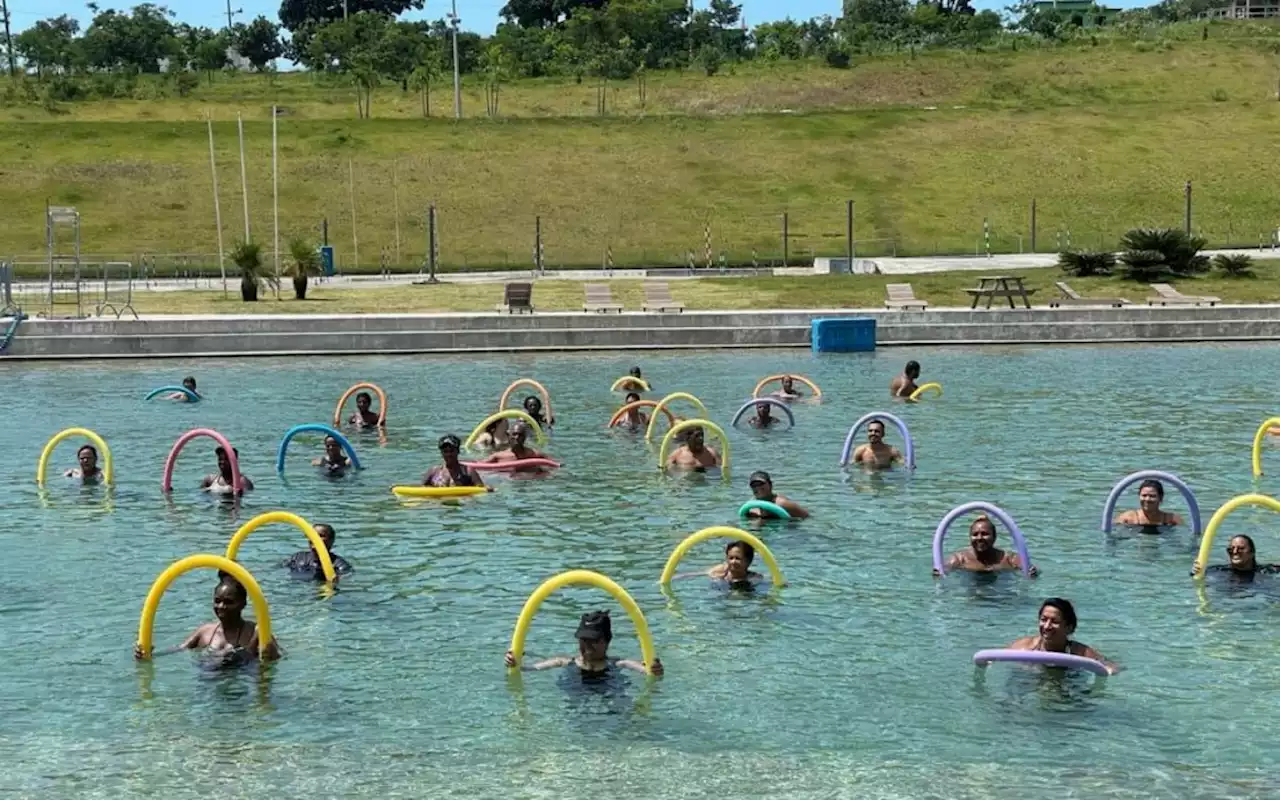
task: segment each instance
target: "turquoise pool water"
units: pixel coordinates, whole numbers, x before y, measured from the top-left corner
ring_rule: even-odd
[[[1194,487],[1207,516],[1229,497],[1252,490],[1248,449],[1257,424],[1277,410],[1265,377],[1280,367],[1280,349],[1237,346],[885,350],[873,356],[817,357],[795,352],[328,359],[0,365],[9,410],[2,431],[0,558],[0,793],[36,796],[146,796],[681,797],[732,796],[900,798],[1276,797],[1280,746],[1270,736],[1280,670],[1274,627],[1280,588],[1264,582],[1243,593],[1211,581],[1204,606],[1187,574],[1195,550],[1191,535],[1104,539],[1097,527],[1111,485],[1133,469],[1160,468],[1180,474]],[[286,658],[266,672],[208,673],[183,654],[138,667],[130,657],[144,594],[160,570],[187,553],[221,552],[240,521],[276,508],[337,527],[337,550],[357,568],[330,600],[273,565],[306,543],[294,528],[271,526],[251,536],[240,555],[265,589]],[[645,611],[668,675],[651,686],[638,677],[614,698],[571,692],[555,673],[534,673],[513,685],[500,663],[523,600],[545,577],[579,566],[604,572],[629,589]],[[636,362],[660,393],[692,391],[725,426],[759,377],[791,369],[814,378],[829,395],[822,406],[798,406],[794,432],[733,431],[734,479],[661,479],[643,441],[602,430],[618,398],[607,387]],[[551,389],[559,421],[549,451],[567,465],[549,481],[499,482],[497,493],[452,507],[401,504],[386,489],[432,465],[440,433],[465,435],[516,377],[535,376]],[[753,468],[770,469],[777,489],[811,507],[812,520],[763,532],[792,584],[776,595],[727,596],[699,580],[678,583],[672,604],[655,584],[667,555],[684,536],[708,525],[731,524]],[[1043,576],[932,580],[929,547],[936,522],[953,506],[978,498],[998,503],[1021,524]],[[1060,684],[997,665],[977,680],[970,655],[1034,632],[1037,603],[1050,594],[1072,598],[1082,619],[1077,636],[1127,668],[1095,693],[1085,679]],[[317,439],[296,439],[284,481],[274,474],[275,445],[292,424],[328,421],[339,393],[359,380],[375,380],[391,394],[389,443],[353,438],[367,470],[338,484],[323,480],[305,462],[320,450]],[[43,504],[33,479],[43,442],[70,425],[93,427],[113,445],[119,486],[110,499],[55,478]],[[836,462],[847,425],[874,408],[906,417],[918,444],[915,476],[843,475]],[[228,435],[258,487],[237,511],[197,492],[198,477],[213,470],[211,443],[197,440],[180,459],[171,501],[158,490],[165,453],[179,434],[202,425]],[[577,614],[613,605],[593,589],[556,594],[539,614],[527,647],[538,656],[573,652]],[[160,605],[156,643],[173,644],[210,616],[211,572],[183,576]],[[910,357],[947,391],[914,407],[891,406],[885,385]],[[1270,512],[1243,510],[1223,530],[1255,533],[1261,559],[1280,560]],[[140,402],[144,393],[192,372],[209,400],[197,405]],[[626,616],[615,607],[614,655],[639,657]],[[714,564],[721,552],[714,541],[696,548],[685,567]],[[73,466],[75,444],[58,449],[52,469]]]

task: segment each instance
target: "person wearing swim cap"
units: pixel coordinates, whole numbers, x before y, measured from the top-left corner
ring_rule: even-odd
[[[892,398],[909,398],[918,388],[916,381],[920,377],[921,369],[917,361],[911,360],[905,365],[903,373],[893,379],[889,387]]]
[[[1042,604],[1039,612],[1038,635],[1018,639],[1007,647],[1012,650],[1037,651],[1063,653],[1091,659],[1102,663],[1109,674],[1113,675],[1121,669],[1118,665],[1109,661],[1100,653],[1087,645],[1071,640],[1070,636],[1076,631],[1077,623],[1076,611],[1070,601],[1062,598],[1048,598]]]
[[[699,471],[720,466],[720,456],[715,450],[705,444],[705,433],[702,426],[692,426],[686,429],[687,435],[685,442],[670,455],[666,466]]]
[[[892,468],[895,463],[902,463],[904,459],[901,453],[896,449],[884,443],[885,426],[884,422],[878,419],[873,419],[867,425],[867,444],[860,445],[853,454],[853,463],[860,464],[866,468],[883,470]]]
[[[584,679],[600,679],[605,677],[614,669],[625,669],[661,677],[665,673],[661,661],[655,658],[652,669],[647,668],[642,662],[622,659],[609,659],[608,648],[612,638],[611,621],[608,611],[594,611],[582,615],[576,634],[579,647],[578,655],[557,657],[545,660],[527,667],[517,662],[512,651],[508,650],[504,657],[504,664],[510,668],[518,667],[523,671],[535,671],[575,666]]]
[[[770,474],[764,471],[756,471],[751,474],[748,480],[751,491],[755,500],[770,502],[784,509],[794,519],[803,519],[809,517],[809,512],[797,503],[784,496],[778,494],[774,491]],[[775,514],[764,509],[754,508],[747,512],[748,518],[774,518]]]
[[[197,386],[196,379],[192,376],[188,376],[182,380],[182,386],[188,390],[194,397],[189,396],[184,392],[175,392],[168,395],[166,399],[178,402],[193,402],[201,398],[197,390]]]
[[[945,564],[945,570],[950,571],[985,572],[991,573],[1018,570],[1022,568],[1020,556],[1016,553],[1004,551],[996,547],[997,533],[994,523],[988,516],[982,515],[972,522],[969,529],[970,547],[952,554]],[[1031,564],[1028,573],[1029,577],[1039,576],[1038,566]],[[939,577],[940,573],[934,568],[933,573],[935,577]]]
[[[547,419],[543,414],[543,407],[541,399],[535,395],[531,395],[526,397],[522,404],[527,414],[535,420],[544,430],[554,425],[555,421],[554,417]]]
[[[649,419],[648,415],[644,414],[640,407],[636,407],[628,410],[619,423],[633,431],[648,425]],[[624,407],[640,401],[640,395],[635,392],[627,393],[624,403]]]
[[[1139,489],[1139,509],[1124,512],[1116,517],[1115,523],[1143,527],[1145,532],[1158,533],[1161,526],[1172,526],[1181,524],[1181,519],[1174,514],[1162,511],[1160,507],[1164,497],[1164,486],[1159,480],[1149,479],[1141,483]]]
[[[368,428],[385,427],[385,420],[380,420],[379,415],[371,412],[372,398],[369,392],[361,391],[356,398],[357,411],[348,418],[348,424],[352,424],[359,428]]]
[[[479,473],[459,460],[461,443],[457,435],[447,434],[439,438],[438,448],[441,455],[442,463],[429,469],[423,476],[422,485],[433,487],[467,486],[486,487]]]
[[[310,549],[299,551],[280,564],[287,568],[297,577],[320,581],[325,579],[320,559],[313,545]],[[332,550],[336,535],[334,528],[327,524],[315,524],[314,529],[319,536],[329,556],[336,577],[353,571],[351,564]]]
[[[213,611],[217,621],[201,625],[179,645],[154,654],[166,655],[186,650],[204,650],[207,654],[223,659],[228,663],[241,663],[259,658],[259,646],[257,626],[255,622],[241,617],[248,598],[245,588],[234,577],[219,571],[220,581],[215,589],[213,597]],[[277,640],[273,637],[262,656],[269,660],[278,659],[281,654]],[[134,658],[141,660],[148,656],[138,644],[134,646]]]
[[[327,435],[324,440],[324,452],[321,457],[312,461],[312,466],[321,468],[325,474],[335,477],[341,477],[352,464],[335,436]]]
[[[779,419],[772,416],[770,403],[760,402],[755,405],[755,414],[748,419],[748,424],[753,427],[761,429],[766,429],[779,422]]]
[[[103,476],[101,470],[98,466],[98,453],[95,447],[85,444],[77,452],[78,467],[67,470],[63,476],[67,478],[79,479],[85,484],[96,484],[100,482]]]
[[[233,485],[233,476],[230,459],[223,446],[218,446],[215,451],[219,473],[204,476],[201,486],[202,490],[214,494],[227,495],[254,490],[254,483],[242,473],[240,474],[241,485],[238,491]],[[233,451],[238,460],[239,454],[238,449],[233,448]]]
[[[1272,564],[1258,564],[1256,557],[1256,547],[1252,537],[1245,535],[1237,535],[1230,539],[1226,548],[1228,563],[1208,566],[1208,572],[1228,573],[1233,578],[1244,578],[1251,581],[1257,574],[1280,574],[1280,565]],[[1198,575],[1201,567],[1197,562],[1192,568],[1192,575]]]
[[[510,439],[508,448],[489,455],[482,463],[491,464],[499,464],[530,459],[541,459],[548,458],[544,454],[525,445],[529,430],[528,424],[521,420],[516,420],[509,428],[509,435]],[[540,471],[541,467],[534,465],[522,465],[514,468],[515,471]]]
[[[779,390],[771,394],[771,396],[787,401],[799,399],[802,397],[801,393],[795,390],[793,377],[788,375],[781,378],[781,386]]]

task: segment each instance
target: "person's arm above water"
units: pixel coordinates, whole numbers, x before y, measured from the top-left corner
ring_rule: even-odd
[[[194,630],[181,644],[160,650],[153,650],[151,657],[172,654],[186,650],[197,649],[206,646],[218,623],[206,623]],[[139,644],[135,644],[134,651],[134,658],[143,661],[146,657]]]
[[[806,509],[794,501],[778,494],[775,498],[775,504],[787,511],[792,518],[799,519],[809,518],[810,514]]]
[[[273,636],[264,651],[260,651],[257,628],[255,624],[255,630],[247,649],[259,655],[262,660],[270,661],[280,659],[283,654],[276,638]]]
[[[241,484],[241,491],[249,491],[255,489],[254,484],[251,479],[243,475],[240,476]]]
[[[868,450],[868,445],[860,445],[855,448],[852,459],[852,463],[863,463],[865,460],[865,456]]]
[[[1135,510],[1129,510],[1121,513],[1114,518],[1114,524],[1133,525],[1139,524],[1139,512]]]
[[[664,668],[659,658],[655,658],[652,669],[647,668],[642,662],[624,659],[620,659],[614,662],[618,668],[630,670],[659,677],[664,674]]]
[[[563,656],[545,660],[529,666],[517,662],[512,651],[508,650],[504,656],[504,664],[510,668],[514,668],[518,667],[521,671],[538,671],[548,669],[564,667],[574,662],[574,657],[570,656]]]
[[[1092,659],[1101,663],[1105,666],[1109,675],[1115,675],[1122,668],[1117,664],[1106,659],[1101,653],[1089,646],[1076,642],[1070,648],[1071,654],[1082,657]]]
[[[1018,553],[1010,551],[1005,554],[1003,560],[1005,565],[1014,570],[1022,570],[1022,565],[1021,558]],[[1040,574],[1038,567],[1033,563],[1028,566],[1028,577],[1034,578]]]
[[[493,488],[488,486],[484,481],[481,473],[473,468],[464,466],[465,473],[471,481],[473,486],[485,488],[488,491],[493,491]]]
[[[951,571],[964,570],[966,559],[964,551],[960,551],[950,555],[944,563],[945,570]],[[942,575],[935,567],[932,571],[934,577],[941,577]]]

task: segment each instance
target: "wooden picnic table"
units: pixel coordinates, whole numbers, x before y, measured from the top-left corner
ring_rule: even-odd
[[[985,308],[990,309],[994,298],[1001,297],[1007,298],[1011,309],[1016,307],[1013,297],[1021,297],[1026,308],[1031,308],[1028,296],[1037,290],[1024,288],[1022,277],[1012,276],[980,276],[978,288],[964,290],[974,298],[970,307],[976,309],[979,299],[985,297],[987,300]]]

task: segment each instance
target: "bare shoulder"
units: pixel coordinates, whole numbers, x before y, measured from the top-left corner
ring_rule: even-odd
[[[1133,510],[1129,510],[1121,513],[1116,517],[1116,522],[1120,524],[1134,524],[1137,520],[1137,512]]]
[[[1020,638],[1010,644],[1007,649],[1018,650],[1030,650],[1034,649],[1038,637],[1032,636]]]

